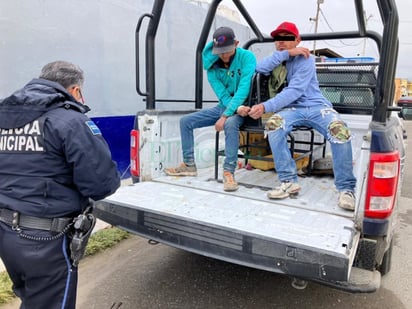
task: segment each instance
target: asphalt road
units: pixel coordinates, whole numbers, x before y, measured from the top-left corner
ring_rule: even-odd
[[[394,246],[391,271],[383,278],[381,287],[377,292],[369,294],[352,294],[336,290],[310,282],[305,290],[296,290],[291,285],[291,280],[287,277],[219,261],[159,244],[155,245],[148,244],[147,240],[134,236],[101,254],[84,259],[80,265],[80,278],[78,294],[78,309],[98,309],[175,308],[183,309],[210,308],[289,308],[333,308],[354,309],[358,308],[383,309],[412,308],[412,269],[409,265],[412,254],[412,194],[411,190],[412,178],[412,149],[409,147],[402,197],[400,201],[400,213],[397,233]],[[412,137],[412,120],[406,124],[409,145]],[[17,309],[19,301],[12,303],[0,309]]]

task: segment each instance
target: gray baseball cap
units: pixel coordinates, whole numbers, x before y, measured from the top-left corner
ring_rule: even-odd
[[[231,28],[227,27],[220,27],[214,32],[213,37],[213,46],[212,53],[215,54],[220,54],[232,51],[235,47],[235,43],[236,43],[234,31]]]

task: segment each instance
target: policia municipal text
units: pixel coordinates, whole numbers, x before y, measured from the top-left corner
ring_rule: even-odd
[[[91,200],[99,200],[113,193],[120,185],[120,178],[116,164],[112,161],[110,151],[98,127],[84,114],[90,110],[83,102],[81,90],[84,81],[83,72],[78,66],[64,61],[55,61],[44,66],[38,79],[34,79],[22,88],[0,102],[0,256],[13,283],[14,292],[22,301],[20,309],[74,309],[76,304],[77,276],[77,266],[95,221],[89,206]]]

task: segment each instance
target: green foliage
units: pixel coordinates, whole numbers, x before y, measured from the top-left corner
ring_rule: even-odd
[[[123,230],[114,227],[110,228],[103,229],[91,235],[88,244],[86,248],[85,256],[93,255],[106,249],[111,247],[122,240],[129,237],[129,233]]]
[[[4,304],[12,300],[15,296],[12,290],[12,283],[7,273],[5,272],[1,272],[0,275],[0,304]]]
[[[129,233],[125,231],[119,229],[115,227],[100,230],[91,235],[88,244],[86,248],[85,256],[90,256],[111,247],[119,242],[124,239],[129,238]],[[12,283],[7,273],[8,272],[0,272],[0,305],[5,304],[11,301],[15,296],[12,290]]]

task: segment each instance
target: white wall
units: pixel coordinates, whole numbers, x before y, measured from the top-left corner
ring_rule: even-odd
[[[146,106],[135,90],[135,32],[138,19],[142,14],[151,12],[153,1],[139,0],[0,0],[0,98],[3,98],[33,78],[38,77],[41,68],[44,64],[56,60],[65,60],[73,62],[81,66],[85,72],[86,79],[84,93],[86,102],[92,109],[88,116],[132,115]],[[167,0],[156,40],[156,97],[160,99],[194,99],[195,53],[198,39],[206,13],[205,9],[182,0]],[[250,30],[245,27],[218,17],[212,31],[223,24],[233,26],[241,44],[252,35]],[[204,77],[205,91],[205,99],[213,100],[215,97]],[[141,74],[143,91],[145,89],[144,70]],[[145,37],[146,20],[143,25],[141,37]],[[145,68],[143,56],[141,62],[141,69]],[[140,50],[144,51],[143,41]]]

